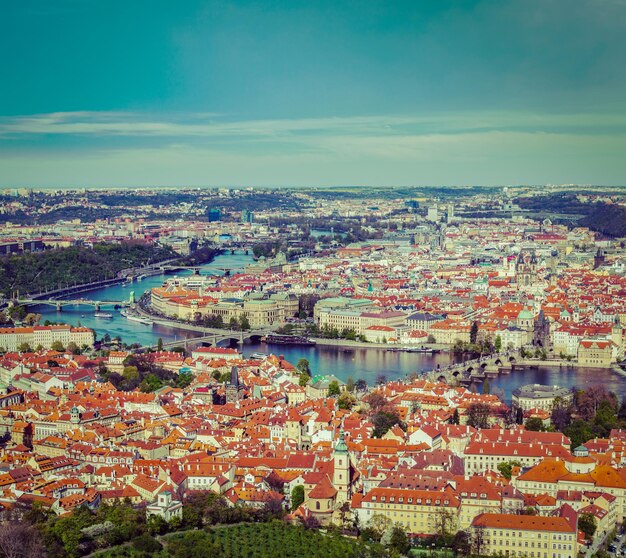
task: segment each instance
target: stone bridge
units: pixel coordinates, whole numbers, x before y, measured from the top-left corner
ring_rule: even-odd
[[[215,330],[215,331],[202,336],[163,343],[163,349],[169,349],[182,346],[186,350],[195,346],[212,346],[216,347],[221,343],[229,340],[229,344],[233,343],[242,345],[247,341],[259,341],[267,335],[273,333],[271,330],[254,330],[246,331],[224,330]],[[149,348],[156,348],[155,346]]]
[[[100,301],[88,299],[19,299],[16,304],[28,305],[44,305],[55,306],[58,311],[62,311],[63,307],[77,305],[94,307],[97,312],[104,306],[127,307],[134,303],[132,295],[129,301],[109,300],[104,300]]]
[[[427,375],[430,380],[444,380],[450,384],[460,383],[469,385],[474,382],[481,382],[487,377],[495,377],[501,374],[508,374],[517,366],[529,366],[526,362],[520,362],[518,357],[511,353],[505,353],[496,355],[480,357],[430,371]]]

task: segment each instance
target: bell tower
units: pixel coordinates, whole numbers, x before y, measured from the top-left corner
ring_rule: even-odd
[[[70,422],[73,424],[79,424],[80,422],[80,413],[79,409],[75,406],[71,408],[70,415]]]
[[[333,451],[334,470],[333,471],[333,485],[338,492],[336,498],[338,503],[342,503],[349,500],[350,493],[350,458],[343,430],[341,430],[339,439],[335,445]]]

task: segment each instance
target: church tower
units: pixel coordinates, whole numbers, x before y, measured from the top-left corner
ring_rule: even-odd
[[[611,339],[615,344],[618,348],[620,355],[623,353],[623,327],[622,327],[619,314],[615,314],[614,320],[611,332]]]
[[[344,436],[343,430],[341,430],[339,438],[333,449],[333,456],[334,466],[332,483],[338,492],[336,498],[338,504],[348,501],[350,496],[350,458],[347,446]]]
[[[73,406],[70,412],[70,422],[73,424],[79,424],[80,422],[80,413],[79,409],[75,406]]]
[[[230,379],[225,388],[226,399],[226,403],[234,403],[238,401],[240,397],[241,386],[239,380],[238,373],[238,369],[235,365],[231,369],[231,374]]]
[[[604,265],[605,261],[605,257],[603,251],[599,247],[594,257],[594,261],[593,268],[594,270]]]
[[[536,283],[538,261],[534,250],[530,255],[521,251],[518,256],[515,267],[516,279],[518,289],[528,287]]]

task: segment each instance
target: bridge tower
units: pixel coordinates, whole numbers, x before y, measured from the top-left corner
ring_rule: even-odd
[[[56,305],[56,311],[58,312],[62,312],[62,304],[61,302],[57,302]]]
[[[100,302],[96,301],[95,304],[95,311],[98,312],[100,311],[101,307],[101,306]]]
[[[135,293],[134,291],[130,291],[129,296],[129,303],[131,304],[135,304],[136,300],[135,299]]]

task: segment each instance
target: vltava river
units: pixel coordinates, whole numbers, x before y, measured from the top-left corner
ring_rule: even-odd
[[[406,377],[409,373],[432,370],[439,364],[442,368],[456,359],[450,354],[444,353],[432,356],[423,354],[394,352],[370,348],[346,348],[331,346],[306,347],[258,344],[245,344],[242,351],[247,355],[258,352],[281,354],[294,365],[301,358],[308,358],[313,374],[333,374],[344,381],[349,377],[366,380],[371,386],[381,372],[388,380]],[[34,310],[43,315],[42,320],[60,321],[74,325],[80,324],[94,329],[99,337],[107,333],[112,337],[120,337],[125,343],[139,343],[143,345],[154,345],[160,336],[165,341],[172,341],[198,335],[183,330],[155,325],[149,326],[127,320],[116,310],[106,307],[102,310],[114,314],[112,319],[95,318],[93,308],[85,306],[65,307],[59,314],[54,307],[40,305]],[[626,395],[626,377],[610,370],[592,370],[576,368],[541,367],[537,370],[519,371],[490,380],[492,391],[501,395],[506,401],[510,401],[512,390],[521,385],[532,383],[582,388],[593,385],[602,385],[622,397]],[[137,298],[153,287],[161,285],[168,276],[154,276],[127,286],[117,285],[73,296],[95,300],[127,300],[132,290]],[[252,256],[238,252],[219,256],[212,262],[202,267],[201,274],[220,274],[219,267],[242,268],[252,260]],[[181,270],[180,275],[190,274]]]

